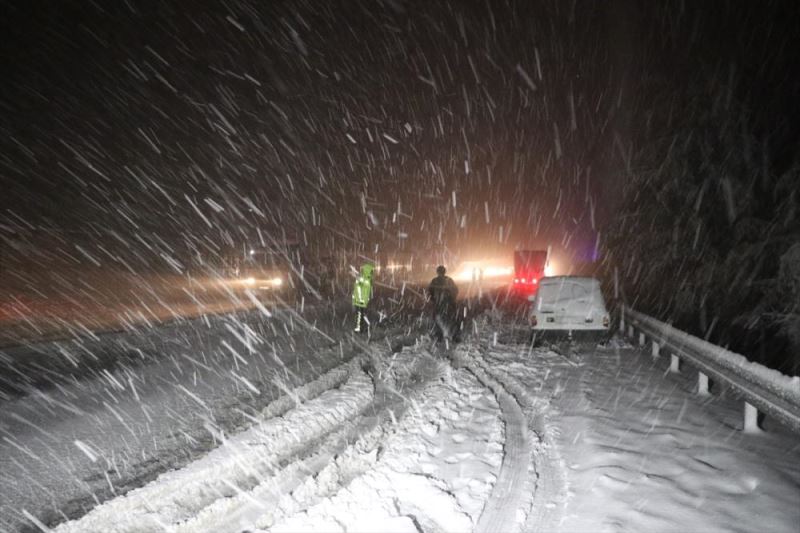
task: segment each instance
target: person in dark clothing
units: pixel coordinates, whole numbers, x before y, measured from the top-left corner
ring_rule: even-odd
[[[455,339],[458,333],[457,328],[457,307],[456,302],[458,289],[453,280],[449,277],[445,275],[446,271],[444,266],[437,267],[437,275],[431,282],[428,288],[428,295],[433,307],[434,336],[438,342],[446,338],[451,339]]]

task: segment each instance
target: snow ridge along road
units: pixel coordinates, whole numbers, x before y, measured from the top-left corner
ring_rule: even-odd
[[[800,433],[800,378],[783,375],[777,371],[749,361],[743,356],[693,336],[659,320],[629,308],[623,308],[623,318],[627,316],[631,326],[643,333],[667,352],[688,360],[696,369],[703,372],[713,380],[731,387],[746,401],[784,424],[795,432]]]
[[[209,323],[177,332],[167,328],[158,342],[154,342],[160,331],[151,331],[152,347],[97,373],[82,373],[3,403],[0,412],[0,531],[26,530],[32,524],[23,509],[51,528],[65,520],[78,518],[105,500],[140,487],[168,470],[182,467],[219,445],[218,433],[235,434],[250,426],[255,418],[291,408],[306,393],[320,394],[322,386],[315,390],[299,388],[362,352],[348,337],[331,344],[293,318],[264,320],[250,313],[243,322],[241,315],[209,318]],[[322,327],[335,332],[331,318]]]
[[[423,362],[423,373],[416,378],[423,380],[418,393],[407,397],[408,410],[390,428],[387,438],[380,445],[373,466],[347,483],[337,487],[330,496],[275,523],[262,525],[275,532],[322,531],[396,531],[407,532],[473,531],[499,472],[502,456],[503,429],[498,406],[492,394],[466,370],[454,370],[442,360],[432,358],[425,348],[417,348],[417,354],[407,351],[379,362],[379,373],[394,372],[408,374],[407,369],[418,365],[413,361]],[[322,485],[325,481],[309,480],[311,486]]]
[[[371,357],[360,357],[329,372],[313,383],[289,392],[281,401],[262,412],[263,417],[250,428],[230,438],[218,434],[221,446],[184,468],[163,475],[151,483],[100,505],[81,519],[60,525],[56,532],[237,531],[334,531],[355,529],[405,531],[472,531],[499,474],[502,457],[503,429],[496,400],[469,372],[455,370],[419,346],[393,355],[390,350],[372,348]]]
[[[318,380],[321,386],[327,390],[305,403],[301,403],[283,416],[265,419],[246,431],[229,439],[220,434],[221,446],[183,469],[162,475],[154,482],[98,507],[79,521],[66,523],[55,530],[59,532],[156,531],[170,528],[174,524],[189,518],[218,499],[231,496],[256,486],[259,480],[269,475],[282,460],[287,460],[301,452],[306,446],[340,426],[363,410],[373,398],[373,388],[370,378],[359,369],[357,360],[348,364],[351,372],[347,381],[338,388],[332,388],[341,378],[341,372],[333,371]],[[294,395],[298,402],[302,401],[299,395]]]

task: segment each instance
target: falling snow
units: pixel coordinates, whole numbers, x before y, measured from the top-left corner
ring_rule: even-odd
[[[800,520],[800,448],[792,417],[800,418],[800,197],[798,190],[797,8],[786,2],[696,4],[636,2],[358,0],[194,3],[125,1],[39,7],[19,2],[4,7],[0,136],[0,531],[756,531],[795,531]],[[556,275],[598,278],[601,315],[583,313],[587,297],[575,289],[545,316],[531,302],[543,277]],[[725,381],[728,374],[771,392],[787,416],[743,421],[742,383]],[[623,306],[656,318],[673,341],[627,337],[621,320]],[[352,289],[365,264],[375,266],[361,332]],[[459,291],[446,306],[429,286],[440,264]],[[696,348],[727,374],[705,389],[703,369],[685,355]],[[537,332],[564,322],[569,338],[542,341]],[[571,332],[594,329],[603,335],[585,343]],[[542,257],[535,268],[517,257]]]

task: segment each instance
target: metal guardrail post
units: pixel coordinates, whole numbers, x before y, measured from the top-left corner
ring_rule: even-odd
[[[680,358],[675,354],[671,354],[670,371],[672,373],[679,373],[680,371]]]
[[[625,329],[625,308],[624,303],[622,306],[621,304],[620,317],[619,331],[624,337]]]
[[[758,411],[756,407],[747,402],[744,402],[744,431],[748,433],[759,433],[762,431],[758,425]]]
[[[633,338],[634,336],[634,329],[633,325],[628,325],[628,332],[627,336],[630,338]]]
[[[670,355],[669,373],[679,373],[681,365],[689,364],[698,374],[696,392],[702,396],[710,394],[710,386],[720,382],[726,389],[730,388],[745,404],[743,412],[743,430],[750,433],[760,433],[764,431],[759,426],[759,418],[764,415],[775,419],[800,434],[800,388],[796,379],[749,361],[743,356],[674,328],[671,324],[665,323],[628,308],[626,325],[629,331],[634,329],[652,341],[652,357],[657,358],[662,350]]]
[[[644,332],[640,332],[639,337],[639,346],[645,346],[646,342],[646,338]]]
[[[702,372],[698,372],[698,394],[702,396],[709,396],[709,383],[708,376]]]

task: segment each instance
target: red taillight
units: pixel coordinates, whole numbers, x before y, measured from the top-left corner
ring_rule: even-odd
[[[532,278],[531,282],[532,284],[536,284],[538,281],[536,278]]]
[[[520,281],[518,278],[516,278],[513,280],[515,281],[513,282],[518,284]]]
[[[526,283],[526,278],[522,278],[521,281],[522,283]]]

